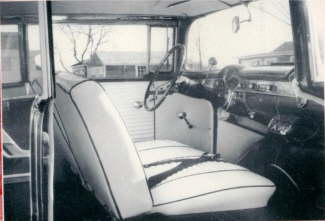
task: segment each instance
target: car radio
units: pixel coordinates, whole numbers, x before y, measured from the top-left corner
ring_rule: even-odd
[[[277,115],[271,119],[268,125],[269,132],[280,135],[285,136],[289,134],[293,131],[295,125],[299,119],[298,117],[289,115]]]

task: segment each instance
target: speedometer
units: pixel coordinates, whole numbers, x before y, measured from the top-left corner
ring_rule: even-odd
[[[239,75],[238,70],[236,67],[229,67],[228,70],[225,70],[224,75],[224,79],[225,85],[228,89],[233,90],[237,88],[240,84],[241,83],[241,79]]]

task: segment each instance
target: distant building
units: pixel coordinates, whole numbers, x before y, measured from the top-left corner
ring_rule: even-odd
[[[269,66],[275,64],[281,64],[294,63],[294,59],[293,44],[292,42],[285,42],[271,52],[267,53],[263,53],[246,56],[240,57],[239,60],[239,64],[250,66]]]
[[[103,52],[98,52],[92,55],[89,59],[79,63],[72,65],[72,69],[74,74],[85,77],[90,78],[98,78],[119,79],[136,78],[140,78],[144,76],[147,72],[147,66],[148,60],[146,52],[107,52],[101,51]],[[161,52],[151,52],[150,62],[151,64],[150,68],[158,64],[163,57],[165,53]]]

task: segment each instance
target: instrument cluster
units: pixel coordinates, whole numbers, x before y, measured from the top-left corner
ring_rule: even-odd
[[[292,90],[290,82],[284,82],[286,81],[281,82],[271,81],[267,81],[247,80],[242,80],[238,85],[236,89],[236,91],[242,92],[263,94],[279,96],[286,96],[291,97],[295,96],[294,91]]]

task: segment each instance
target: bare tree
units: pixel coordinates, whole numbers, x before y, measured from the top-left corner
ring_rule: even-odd
[[[71,48],[73,56],[75,63],[81,63],[83,62],[97,52],[100,47],[108,41],[108,37],[109,31],[105,26],[101,26],[98,28],[91,25],[86,26],[84,25],[77,25],[63,24],[59,24],[58,27],[60,31],[64,34],[71,44]],[[57,52],[60,64],[64,70],[70,72],[69,69],[63,59],[62,54],[58,48],[59,47],[55,47]],[[82,38],[82,40],[79,39]]]
[[[67,72],[71,72],[66,66],[63,60],[62,55],[60,51],[60,49],[58,49],[58,48],[55,44],[54,49],[58,56],[59,62],[62,68]]]

